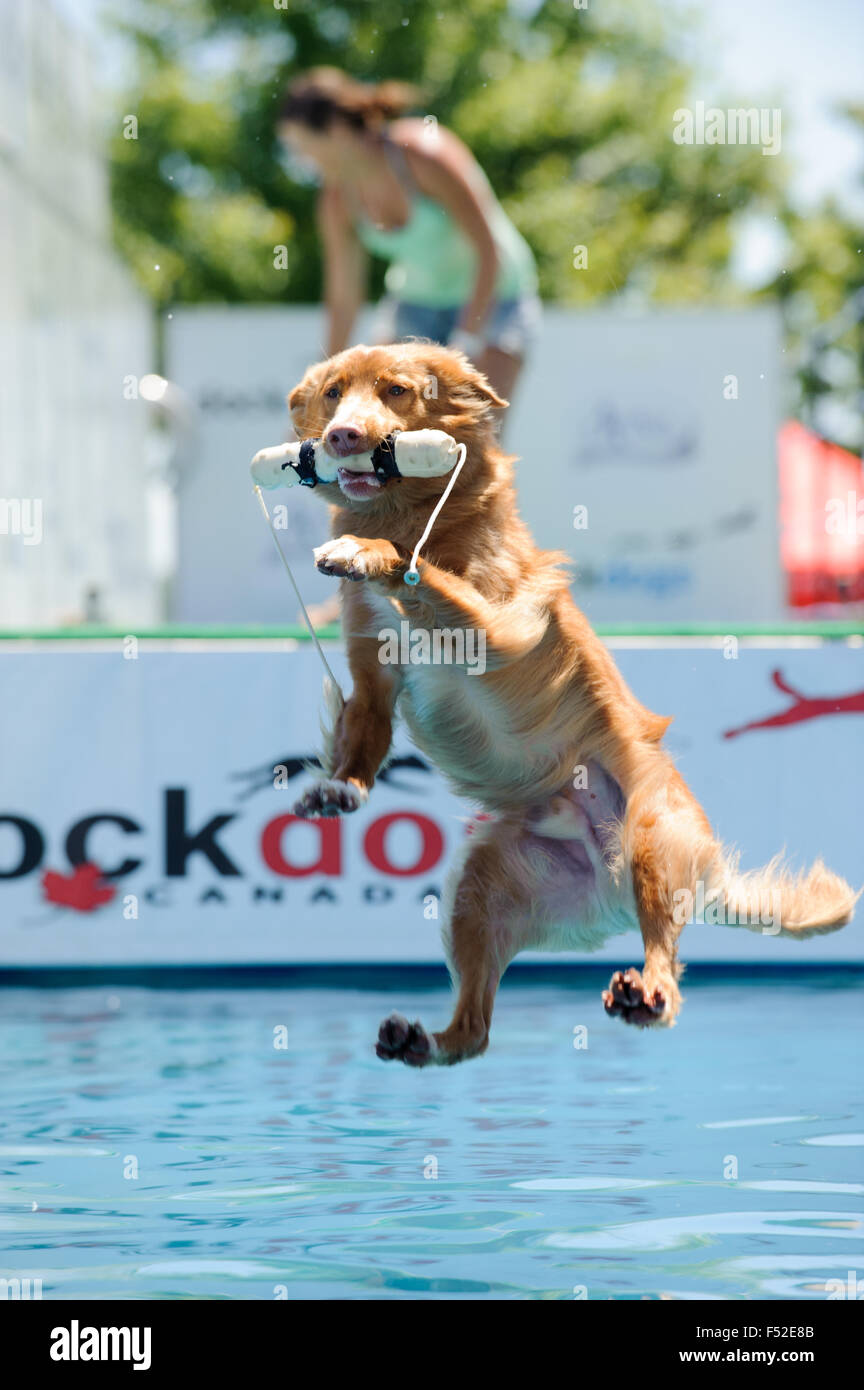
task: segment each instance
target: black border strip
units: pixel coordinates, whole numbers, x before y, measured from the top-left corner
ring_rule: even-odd
[[[0,987],[52,988],[91,987],[110,984],[159,989],[270,988],[275,986],[301,988],[352,988],[360,990],[384,990],[410,982],[411,986],[439,989],[450,984],[444,964],[424,963],[351,963],[279,964],[265,965],[132,965],[3,967],[0,971]],[[854,980],[864,982],[864,963],[839,961],[790,963],[698,962],[687,967],[684,985],[719,984],[739,986],[744,982],[756,980],[825,986],[827,977],[836,976],[838,985],[845,987]],[[523,986],[591,982],[606,982],[616,963],[608,962],[562,962],[550,964],[513,963],[506,973],[504,988],[515,984]]]

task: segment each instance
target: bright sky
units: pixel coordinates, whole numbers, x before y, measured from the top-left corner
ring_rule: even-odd
[[[703,15],[702,32],[694,41],[686,36],[686,24],[682,23],[682,49],[704,78],[693,95],[711,105],[780,106],[782,114],[783,151],[793,161],[795,194],[805,204],[832,193],[864,214],[864,146],[851,125],[835,114],[834,107],[846,103],[864,104],[864,3],[860,0],[667,0],[674,8]]]

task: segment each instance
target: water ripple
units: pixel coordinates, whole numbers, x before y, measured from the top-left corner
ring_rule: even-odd
[[[863,1143],[857,1063],[862,1017],[853,979],[841,972],[818,983],[779,982],[761,1006],[770,1012],[771,1046],[754,1049],[753,994],[693,979],[680,1027],[662,1036],[635,1035],[601,1014],[595,982],[502,988],[490,1052],[469,1066],[418,1073],[377,1062],[372,1046],[379,1019],[395,1008],[438,1025],[446,1016],[447,996],[406,982],[399,994],[327,989],[152,991],[128,988],[6,992],[0,1034],[0,1277],[40,1278],[45,1298],[548,1300],[597,1299],[825,1299],[856,1263],[862,1220],[853,1200],[864,1193],[858,1150]],[[590,1022],[590,1049],[573,1050],[573,1027]],[[273,1049],[275,1025],[287,1028],[287,1048]]]

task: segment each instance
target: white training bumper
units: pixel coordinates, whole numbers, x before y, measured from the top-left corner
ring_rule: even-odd
[[[252,459],[250,467],[254,483],[261,488],[291,487],[300,484],[311,487],[335,481],[339,468],[374,473],[383,483],[392,477],[428,477],[444,475],[453,468],[459,456],[459,447],[452,437],[440,430],[424,429],[416,431],[396,432],[370,452],[339,459],[327,454],[320,439],[286,443],[260,450]]]

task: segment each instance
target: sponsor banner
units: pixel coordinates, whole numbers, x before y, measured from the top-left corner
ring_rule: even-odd
[[[521,512],[543,547],[563,549],[574,561],[574,597],[592,621],[621,623],[774,622],[785,612],[778,534],[777,428],[781,353],[778,318],[771,308],[696,311],[655,308],[644,314],[546,310],[542,337],[520,383],[506,443],[523,461],[517,467]]]
[[[137,649],[127,641],[95,652],[21,651],[0,657],[2,792],[0,803],[0,959],[3,965],[360,962],[439,962],[438,899],[449,863],[467,831],[473,809],[455,797],[400,732],[392,761],[365,808],[344,820],[299,822],[289,812],[318,744],[321,669],[313,650]],[[802,866],[819,855],[856,884],[862,879],[861,787],[864,782],[864,667],[860,651],[843,645],[818,649],[743,647],[733,656],[726,646],[623,647],[615,653],[628,681],[651,709],[675,715],[669,748],[721,835],[741,848],[743,867],[755,867],[783,847]],[[864,955],[860,925],[807,943],[695,924],[684,929],[684,959],[800,961],[857,959]],[[614,938],[599,955],[622,966],[640,962],[640,941]],[[331,656],[339,679],[350,688],[343,653],[335,646]]]
[[[777,521],[778,325],[773,310],[654,310],[640,317],[609,310],[588,312],[549,308],[507,421],[505,443],[520,459],[515,468],[520,507],[539,545],[567,552],[574,562],[574,593],[593,621],[631,623],[774,621],[784,613]],[[310,364],[323,356],[324,318],[316,307],[197,306],[177,309],[166,327],[167,370],[192,403],[195,426],[178,487],[179,559],[172,617],[185,621],[274,623],[295,617],[296,604],[280,573],[278,558],[251,493],[247,462],[257,450],[292,436],[284,397]],[[267,498],[284,506],[280,538],[308,602],[318,602],[330,593],[329,582],[312,568],[310,551],[328,535],[328,519],[320,500],[299,487]],[[359,327],[360,341],[371,340],[366,320]]]

